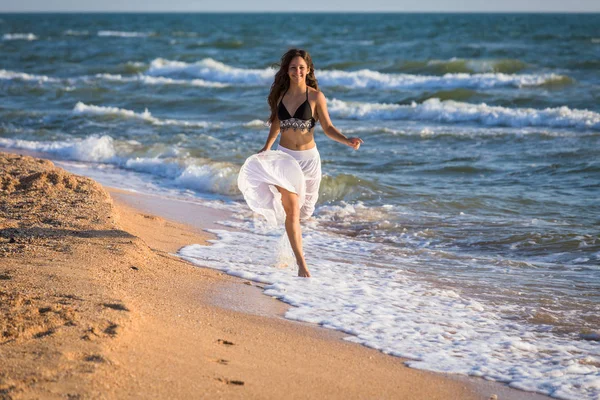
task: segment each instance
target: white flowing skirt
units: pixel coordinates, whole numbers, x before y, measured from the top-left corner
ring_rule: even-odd
[[[302,220],[309,218],[314,211],[318,196],[319,187],[321,179],[321,162],[319,153],[316,147],[308,150],[297,151],[288,149],[280,145],[276,151],[267,151],[250,156],[243,165],[238,176],[238,186],[250,208],[255,212],[264,216],[271,225],[283,224],[285,220],[285,213],[281,200],[281,195],[275,186],[281,187],[298,195],[300,207],[300,216]]]

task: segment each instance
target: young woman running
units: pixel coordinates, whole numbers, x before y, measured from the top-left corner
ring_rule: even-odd
[[[311,277],[303,252],[300,220],[308,219],[315,209],[321,178],[321,162],[314,138],[314,129],[317,120],[329,138],[358,150],[363,141],[359,137],[346,138],[331,122],[327,108],[325,96],[319,90],[312,60],[307,50],[291,49],[282,56],[279,70],[276,74],[268,98],[271,113],[269,118],[270,130],[266,143],[259,153],[248,158],[240,171],[238,185],[251,209],[262,215],[273,224],[284,222],[287,235],[298,266],[298,275],[302,277]],[[280,132],[281,136],[276,152],[271,149]]]

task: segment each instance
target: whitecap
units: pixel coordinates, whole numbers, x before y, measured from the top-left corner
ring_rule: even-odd
[[[3,35],[3,40],[7,41],[12,40],[22,40],[31,41],[38,40],[38,38],[35,34],[31,33],[8,33]]]
[[[72,111],[73,115],[87,115],[110,116],[143,120],[155,125],[170,125],[205,128],[209,126],[209,123],[205,121],[192,121],[169,119],[160,119],[155,117],[146,109],[141,113],[137,113],[131,110],[114,107],[104,106],[87,105],[79,101],[74,107]]]
[[[50,77],[44,75],[26,74],[28,73],[17,72],[1,69],[0,72],[0,79],[5,80],[15,80],[32,81],[36,81],[40,83],[45,82],[58,82],[61,80],[56,78]]]
[[[182,85],[202,87],[209,87],[220,88],[230,86],[226,84],[218,82],[212,82],[201,79],[192,79],[188,80],[182,79],[176,79],[165,77],[157,77],[139,74],[131,76],[125,76],[118,74],[98,74],[94,77],[106,80],[120,82],[139,82],[151,85]]]
[[[365,120],[409,120],[430,121],[448,123],[459,123],[472,122],[490,126],[526,127],[526,126],[587,129],[600,130],[600,114],[589,110],[571,109],[565,106],[561,107],[541,109],[525,108],[509,108],[498,106],[489,106],[484,103],[478,104],[473,104],[449,100],[444,101],[434,98],[419,104],[414,102],[410,105],[403,105],[380,103],[346,102],[341,100],[333,99],[329,102],[329,112],[334,116],[343,118]]]
[[[569,79],[563,75],[553,74],[520,74],[486,73],[473,74],[465,73],[448,73],[442,76],[417,75],[409,74],[388,74],[366,69],[357,71],[322,70],[315,73],[321,84],[325,86],[341,86],[355,88],[409,89],[423,89],[432,88],[439,89],[464,88],[481,89],[499,87],[512,87],[539,86],[554,82],[563,82]]]
[[[121,37],[126,38],[143,37],[147,37],[153,35],[153,33],[149,32],[139,32],[117,31],[105,30],[101,30],[97,32],[97,35],[101,37]]]
[[[194,63],[189,63],[178,61],[172,61],[161,58],[157,58],[151,62],[147,74],[152,76],[179,75],[190,76],[217,82],[228,83],[237,83],[259,85],[270,84],[275,72],[272,68],[258,69],[247,69],[228,66],[211,58],[207,58]]]
[[[264,128],[268,126],[268,125],[265,120],[256,119],[251,121],[250,121],[243,124],[244,127],[251,128]]]

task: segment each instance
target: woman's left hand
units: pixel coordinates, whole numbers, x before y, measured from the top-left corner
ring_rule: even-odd
[[[352,137],[347,139],[348,140],[347,145],[351,147],[355,150],[357,150],[359,149],[361,144],[365,142],[361,139],[357,137]]]

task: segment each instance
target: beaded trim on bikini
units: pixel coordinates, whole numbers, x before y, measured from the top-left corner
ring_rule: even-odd
[[[315,126],[315,122],[313,119],[307,120],[303,120],[295,118],[291,118],[281,121],[280,122],[280,129],[286,129],[291,128],[295,130],[311,130]]]

